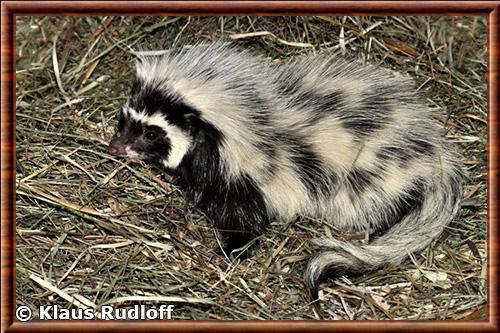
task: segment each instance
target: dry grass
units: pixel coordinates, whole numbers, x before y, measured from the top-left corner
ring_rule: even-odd
[[[17,22],[17,125],[16,129],[17,173],[17,256],[17,302],[36,309],[40,305],[57,304],[63,307],[97,307],[105,303],[125,307],[135,304],[175,304],[174,317],[180,319],[476,319],[487,317],[486,274],[486,18],[480,17],[189,17],[18,17]],[[106,154],[106,146],[116,124],[115,114],[125,100],[133,73],[133,49],[163,49],[220,38],[229,39],[272,60],[328,49],[332,54],[356,57],[412,75],[428,104],[437,108],[435,115],[444,125],[447,137],[461,148],[470,180],[460,217],[447,230],[436,246],[412,257],[402,265],[355,278],[332,281],[324,285],[319,311],[307,301],[302,282],[303,268],[312,250],[309,240],[316,232],[315,222],[304,218],[292,224],[272,223],[252,259],[234,262],[216,254],[217,243],[214,231],[200,212],[186,201],[165,175],[143,164],[127,164]]]

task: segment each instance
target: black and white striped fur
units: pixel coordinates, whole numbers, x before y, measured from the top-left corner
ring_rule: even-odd
[[[430,118],[428,108],[421,103],[409,78],[381,68],[322,55],[295,59],[280,65],[273,65],[244,51],[218,43],[210,45],[200,45],[162,57],[143,57],[137,64],[137,76],[129,99],[122,112],[118,131],[111,141],[109,151],[115,155],[144,160],[162,165],[167,171],[177,176],[177,182],[214,223],[223,236],[226,254],[241,247],[263,233],[270,221],[289,221],[299,216],[308,216],[342,229],[365,231],[371,235],[369,244],[354,243],[326,237],[314,240],[319,249],[310,260],[305,275],[306,285],[316,297],[318,285],[325,277],[361,273],[386,265],[397,265],[411,253],[425,248],[438,236],[457,213],[461,199],[464,176],[455,150],[441,138],[438,127]],[[324,230],[318,223],[318,231]]]

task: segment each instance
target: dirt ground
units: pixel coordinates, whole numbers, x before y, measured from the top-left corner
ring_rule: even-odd
[[[173,319],[437,319],[479,319],[487,317],[486,198],[486,74],[487,62],[486,17],[321,17],[18,17],[16,23],[16,116],[17,189],[16,212],[16,285],[17,305],[29,305],[37,315],[38,306],[54,304],[67,308],[96,308],[105,304],[125,309],[137,304],[175,304]],[[134,51],[179,48],[199,41],[229,40],[271,61],[279,61],[324,50],[335,56],[349,56],[411,75],[426,104],[436,109],[434,116],[443,126],[443,134],[462,150],[464,167],[470,177],[460,215],[433,247],[414,255],[399,266],[381,270],[355,278],[342,278],[323,284],[317,308],[309,302],[303,283],[303,272],[307,259],[314,250],[309,241],[318,231],[315,222],[305,217],[286,225],[274,221],[251,259],[232,262],[217,254],[215,232],[201,212],[184,200],[180,191],[170,184],[168,176],[144,164],[134,164],[115,159],[105,151],[117,122],[115,115],[125,101],[132,82],[134,66]]]

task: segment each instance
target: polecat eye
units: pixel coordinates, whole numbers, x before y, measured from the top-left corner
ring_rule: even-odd
[[[158,137],[158,133],[157,133],[153,131],[147,131],[144,135],[145,139],[149,141],[153,141],[157,139]]]

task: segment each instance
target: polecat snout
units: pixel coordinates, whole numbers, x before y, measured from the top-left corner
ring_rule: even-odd
[[[243,246],[263,233],[270,221],[288,221],[299,216],[308,216],[347,230],[363,230],[371,235],[369,244],[347,242],[325,236],[313,241],[319,246],[305,273],[306,286],[316,295],[319,282],[326,276],[365,272],[388,264],[397,265],[411,253],[425,248],[438,236],[457,213],[462,195],[464,176],[455,150],[441,138],[438,127],[430,118],[427,107],[420,102],[410,79],[371,65],[331,58],[326,55],[299,58],[280,65],[272,65],[244,51],[219,43],[198,46],[166,56],[141,58],[137,64],[137,76],[128,101],[121,112],[118,129],[109,146],[110,154],[157,163],[175,175],[178,183],[211,220],[223,236],[226,254]],[[324,230],[318,223],[318,231]]]

